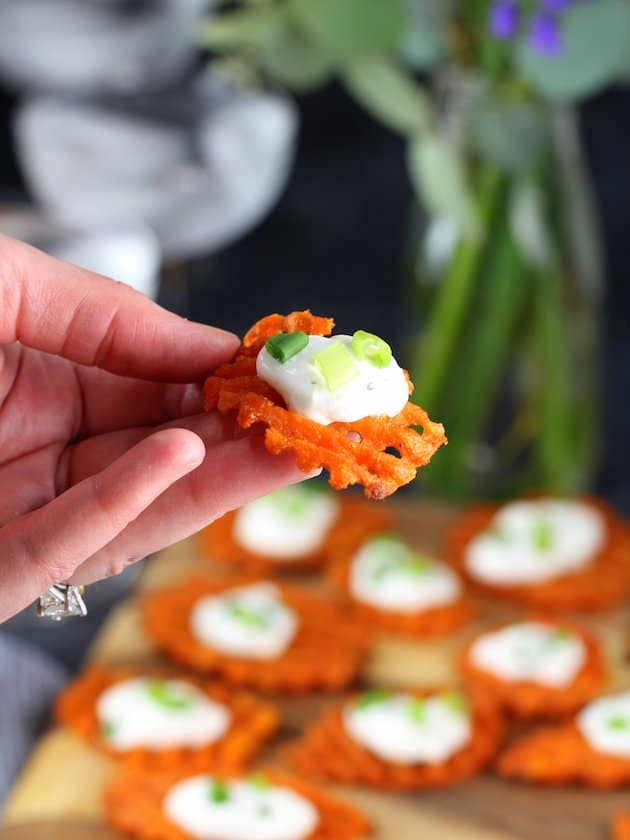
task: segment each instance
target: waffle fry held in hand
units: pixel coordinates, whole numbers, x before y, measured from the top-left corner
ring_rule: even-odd
[[[380,499],[388,496],[415,477],[418,468],[427,464],[437,449],[446,442],[442,425],[431,421],[424,410],[408,401],[412,386],[405,371],[397,365],[388,345],[378,337],[360,330],[349,336],[330,336],[335,323],[332,319],[317,317],[306,311],[263,318],[247,334],[233,361],[218,368],[205,384],[206,410],[237,411],[237,423],[245,429],[259,423],[266,426],[265,445],[272,454],[293,450],[300,469],[308,474],[322,467],[328,471],[330,486],[339,490],[356,483],[363,485],[367,498]],[[422,435],[415,427],[423,427]]]

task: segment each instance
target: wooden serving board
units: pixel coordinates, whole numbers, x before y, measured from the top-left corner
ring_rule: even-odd
[[[597,792],[576,789],[550,790],[508,783],[488,774],[456,787],[440,791],[400,795],[345,788],[338,791],[365,809],[378,825],[376,840],[432,840],[439,835],[451,840],[604,840],[609,837],[610,814],[623,807],[630,809],[630,795],[626,792]],[[102,824],[102,791],[115,769],[115,763],[81,742],[68,730],[53,727],[38,743],[6,802],[0,837],[4,840],[120,840],[120,836]],[[364,683],[389,687],[411,685],[443,685],[457,681],[455,663],[458,651],[470,634],[499,619],[523,614],[517,607],[479,600],[478,616],[464,631],[439,642],[419,643],[394,639],[380,639],[363,674]],[[138,601],[134,596],[114,609],[88,654],[91,662],[149,664],[159,658],[143,631],[139,618]],[[406,501],[391,503],[400,529],[423,551],[439,553],[445,529],[454,516],[453,510],[433,504]],[[628,607],[586,621],[601,642],[610,668],[610,687],[630,687],[630,660],[628,638],[630,611]],[[148,563],[139,585],[139,594],[178,581],[191,572],[211,569],[199,553],[193,537],[161,553]],[[280,741],[294,736],[330,698],[309,696],[305,698],[278,699],[284,717]],[[322,585],[310,579],[309,585]]]

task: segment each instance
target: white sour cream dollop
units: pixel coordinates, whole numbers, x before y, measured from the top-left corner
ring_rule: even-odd
[[[576,723],[581,733],[590,746],[598,752],[624,758],[630,758],[630,690],[592,702],[577,714]]]
[[[281,489],[245,505],[236,514],[233,527],[234,540],[242,547],[254,553],[268,555],[279,561],[288,561],[312,554],[320,548],[338,517],[340,508],[338,499],[332,494],[313,489],[305,483]]]
[[[281,394],[290,409],[319,423],[325,425],[335,422],[352,422],[368,416],[380,415],[395,416],[403,409],[409,398],[408,384],[403,371],[392,356],[387,367],[380,368],[365,360],[353,359],[358,369],[358,376],[336,391],[331,391],[313,366],[313,359],[316,354],[334,342],[340,342],[349,347],[353,338],[344,334],[330,337],[310,336],[306,347],[284,363],[276,361],[263,346],[257,357],[257,375]]]
[[[486,633],[477,638],[469,650],[469,660],[476,667],[508,682],[533,682],[552,688],[562,688],[571,684],[585,662],[586,650],[581,638],[574,634],[541,622],[519,622],[495,631]]]
[[[349,579],[350,592],[355,599],[380,609],[406,613],[413,613],[451,604],[461,595],[461,584],[456,574],[445,565],[419,554],[401,540],[388,537],[375,537],[364,544],[351,561]]]
[[[444,762],[467,744],[471,736],[471,724],[469,715],[465,708],[449,701],[449,696],[433,696],[426,699],[419,699],[404,693],[372,698],[369,693],[346,705],[342,713],[344,728],[353,739],[374,754],[388,761],[405,764],[427,763],[436,764]]]
[[[117,682],[102,692],[96,703],[96,712],[102,734],[111,748],[117,751],[123,751],[138,747],[158,750],[176,747],[200,747],[214,742],[224,735],[231,723],[231,712],[227,707],[210,699],[200,689],[182,680],[158,680],[150,678],[140,677]]]
[[[542,499],[514,502],[506,505],[497,513],[488,529],[475,537],[466,548],[465,561],[468,571],[478,580],[500,586],[535,584],[577,571],[588,565],[604,543],[606,535],[604,518],[591,507],[579,501]]]
[[[226,590],[218,595],[206,596],[195,603],[190,615],[190,628],[195,638],[202,643],[226,655],[255,659],[273,659],[283,654],[293,640],[298,628],[298,619],[295,612],[282,601],[279,591],[273,584],[263,583]]]
[[[163,810],[168,819],[189,835],[202,840],[303,840],[311,834],[319,822],[319,812],[309,800],[288,788],[270,785],[264,787],[245,781],[222,782],[206,775],[199,775],[179,782],[169,790],[163,801]]]

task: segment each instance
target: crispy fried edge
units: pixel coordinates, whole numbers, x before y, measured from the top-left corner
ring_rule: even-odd
[[[533,614],[516,620],[497,623],[474,636],[461,653],[459,661],[459,670],[464,682],[491,696],[510,716],[523,721],[567,716],[573,713],[599,693],[606,683],[606,670],[599,644],[591,634],[572,623],[547,615]],[[554,688],[530,681],[508,682],[474,665],[470,659],[470,649],[479,637],[525,621],[538,621],[560,629],[567,629],[579,636],[586,648],[586,659],[571,685],[561,688]]]
[[[630,537],[627,525],[609,506],[594,497],[582,495],[575,497],[595,508],[606,519],[607,539],[605,545],[595,556],[593,562],[582,570],[556,578],[548,582],[526,586],[496,586],[476,580],[466,569],[465,554],[468,543],[488,526],[501,505],[478,505],[466,510],[448,533],[446,539],[446,555],[452,565],[479,590],[495,596],[541,608],[558,609],[575,609],[591,612],[601,611],[623,600],[630,592],[630,564],[626,561],[630,550]]]
[[[266,424],[265,445],[273,455],[288,450],[294,451],[299,469],[307,473],[322,467],[328,469],[330,485],[342,490],[351,484],[362,484],[367,498],[382,499],[413,479],[418,469],[427,464],[437,449],[447,442],[442,425],[431,420],[423,409],[409,402],[396,417],[376,416],[349,423],[334,423],[324,426],[287,409],[279,395],[256,376],[255,357],[265,339],[282,329],[301,329],[312,334],[329,334],[334,324],[330,319],[319,319],[305,311],[284,316],[271,315],[254,325],[245,338],[243,347],[237,353],[233,362],[221,366],[205,383],[205,410],[237,411],[237,422],[244,429],[260,423]],[[388,447],[396,449],[400,457],[387,452]],[[413,426],[421,426],[424,431],[421,435]]]
[[[279,724],[279,715],[274,706],[249,694],[232,692],[223,687],[187,674],[159,672],[155,669],[139,669],[128,667],[91,666],[63,689],[56,701],[55,712],[59,723],[70,728],[82,738],[102,752],[131,766],[167,769],[186,761],[187,767],[218,768],[228,771],[237,771],[245,767],[277,729]],[[228,707],[233,716],[226,734],[216,742],[200,747],[183,747],[153,750],[139,747],[124,751],[113,750],[105,739],[101,738],[96,711],[96,702],[101,693],[116,682],[140,676],[153,676],[180,679],[193,684],[211,699]]]
[[[336,546],[331,561],[326,568],[326,574],[330,581],[340,590],[351,607],[352,614],[365,626],[389,633],[406,635],[423,638],[433,638],[445,635],[471,620],[474,610],[471,599],[462,591],[461,597],[451,604],[409,614],[390,610],[383,610],[357,600],[353,596],[349,587],[349,577],[351,565],[354,556],[365,539],[349,540]]]
[[[167,773],[129,772],[118,774],[108,786],[105,793],[105,820],[111,826],[129,836],[143,840],[189,840],[190,835],[177,827],[166,817],[162,809],[162,802],[168,791],[175,783],[195,774],[186,766],[181,765]],[[319,823],[306,840],[359,840],[371,835],[373,827],[370,819],[355,807],[298,778],[266,768],[261,769],[271,783],[289,788],[311,801],[318,811]],[[235,778],[235,774],[226,774],[225,778]]]
[[[312,689],[333,690],[344,688],[357,676],[369,647],[369,637],[340,606],[303,588],[283,583],[275,583],[284,599],[300,616],[300,627],[292,643],[282,656],[272,660],[256,660],[225,656],[194,640],[189,627],[189,616],[192,606],[199,598],[235,587],[261,582],[261,577],[244,577],[220,582],[198,576],[171,588],[148,594],[143,605],[143,619],[147,632],[157,647],[175,661],[201,673],[215,673],[232,685],[247,686],[270,692],[302,693]]]
[[[499,709],[493,702],[474,691],[466,690],[472,709],[472,736],[469,743],[441,764],[397,764],[378,757],[356,742],[346,733],[342,720],[342,703],[327,710],[287,751],[288,760],[295,771],[308,777],[329,779],[341,783],[362,784],[386,790],[417,790],[444,787],[460,782],[479,773],[491,762],[500,746],[504,730],[503,720]],[[419,697],[427,697],[436,691],[409,691]]]
[[[207,526],[199,535],[200,544],[204,558],[235,566],[254,574],[264,574],[312,570],[320,567],[326,563],[335,546],[350,539],[358,541],[369,534],[388,529],[392,522],[392,516],[389,510],[380,506],[370,505],[359,499],[342,497],[339,515],[327,535],[322,545],[310,554],[301,556],[291,560],[280,560],[269,555],[255,553],[243,547],[236,542],[233,535],[233,529],[236,512],[231,512]]]

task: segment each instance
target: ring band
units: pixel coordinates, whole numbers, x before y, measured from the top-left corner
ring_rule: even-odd
[[[84,587],[61,582],[51,587],[39,597],[37,607],[37,615],[41,618],[47,618],[54,621],[60,621],[66,618],[76,616],[83,617],[87,615],[87,608],[83,599]]]

